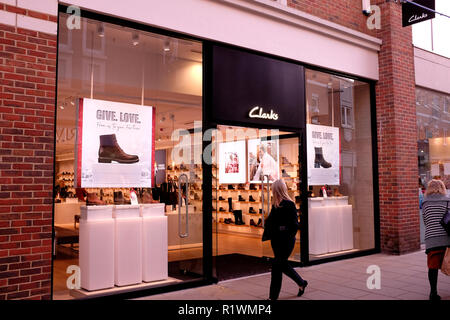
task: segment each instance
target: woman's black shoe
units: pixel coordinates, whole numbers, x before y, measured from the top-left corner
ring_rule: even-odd
[[[303,287],[304,288],[300,288],[297,295],[299,297],[303,295],[308,284],[308,283],[305,279],[305,283]]]
[[[430,293],[429,300],[436,301],[442,300],[441,299],[441,297],[436,293]]]

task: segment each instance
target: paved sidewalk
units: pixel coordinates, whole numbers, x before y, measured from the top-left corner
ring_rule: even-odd
[[[383,254],[378,254],[346,260],[337,261],[314,266],[296,269],[303,278],[308,280],[309,284],[303,296],[299,298],[295,297],[299,289],[292,280],[284,276],[280,300],[428,300],[429,288],[425,252],[421,251],[399,256],[395,256]],[[224,281],[217,284],[174,292],[144,297],[139,300],[263,300],[268,298],[270,279],[270,273],[260,275]],[[381,289],[368,289],[366,284],[368,277],[372,275],[365,272],[369,265],[378,265],[381,270]],[[438,292],[443,300],[450,300],[450,278],[439,272],[438,285]]]

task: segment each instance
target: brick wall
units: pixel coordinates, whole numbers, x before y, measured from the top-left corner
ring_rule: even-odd
[[[418,170],[417,147],[417,129],[416,118],[414,56],[411,27],[402,28],[402,20],[401,5],[392,2],[388,3],[378,0],[382,15],[382,29],[377,33],[383,42],[382,49],[379,55],[380,77],[376,87],[378,151],[379,170],[381,227],[381,246],[383,251],[396,254],[400,254],[420,249],[420,225],[418,207]]]
[[[0,187],[0,299],[51,299],[52,208],[53,163],[56,69],[56,36],[6,25],[0,23]],[[0,9],[48,21],[57,21],[55,17],[20,8],[0,4]]]

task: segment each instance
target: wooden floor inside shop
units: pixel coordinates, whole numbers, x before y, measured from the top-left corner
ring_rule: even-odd
[[[213,256],[233,254],[238,254],[259,257],[265,256],[272,257],[273,255],[270,246],[270,241],[262,242],[260,237],[251,237],[239,235],[217,233],[213,233]],[[54,260],[53,283],[53,296],[55,300],[60,300],[73,299],[67,287],[67,279],[71,275],[65,272],[70,265],[79,265],[77,247],[72,248],[68,245],[61,246],[57,245],[57,254]],[[199,245],[199,247],[171,250],[168,253],[168,261],[170,262],[195,259],[202,258],[203,254],[203,248]],[[299,261],[299,243],[298,241],[291,257],[292,260]]]

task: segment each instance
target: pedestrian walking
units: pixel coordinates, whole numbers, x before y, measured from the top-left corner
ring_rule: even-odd
[[[272,249],[274,254],[274,258],[272,264],[269,300],[277,300],[281,289],[283,273],[295,281],[299,288],[297,296],[301,296],[304,292],[309,282],[302,279],[298,273],[288,264],[288,259],[294,249],[296,234],[299,228],[296,205],[289,196],[286,185],[282,179],[274,181],[272,186],[273,202],[274,204],[268,217],[265,222],[265,226],[262,241],[270,240]]]
[[[440,223],[441,220],[449,205],[450,198],[446,197],[446,189],[444,184],[441,180],[433,179],[428,184],[422,205],[422,214],[425,227],[425,242],[427,258],[428,272],[428,277],[430,285],[430,300],[440,300],[437,290],[438,273],[443,261],[446,249],[446,248],[450,246],[450,237]]]

